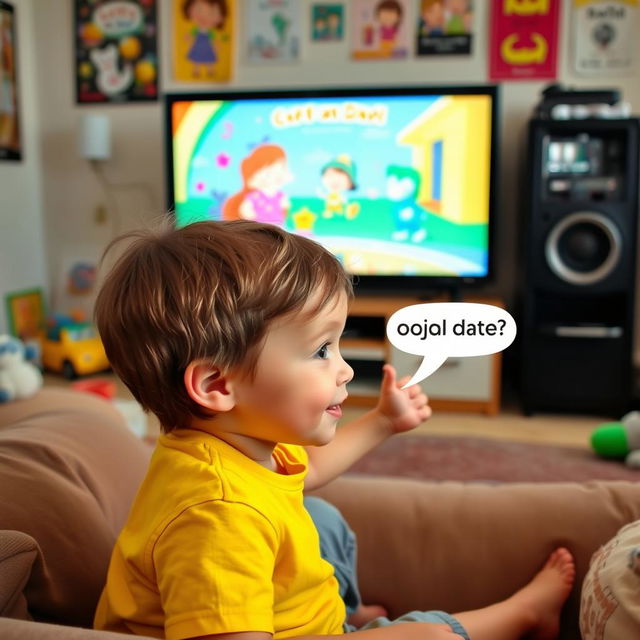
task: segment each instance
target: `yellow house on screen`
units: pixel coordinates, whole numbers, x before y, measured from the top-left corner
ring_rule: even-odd
[[[491,115],[489,98],[483,96],[460,96],[440,97],[421,115],[398,134],[398,142],[412,147],[412,164],[423,176],[418,200],[427,210],[451,222],[459,224],[481,224],[487,222],[489,205],[490,141]],[[466,189],[460,189],[460,184],[464,184]]]

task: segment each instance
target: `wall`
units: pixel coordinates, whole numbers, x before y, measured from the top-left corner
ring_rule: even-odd
[[[43,229],[43,217],[40,160],[38,99],[35,76],[32,71],[35,65],[33,39],[34,0],[22,0],[15,4],[17,22],[17,57],[21,124],[23,147],[23,160],[18,162],[0,162],[0,303],[4,308],[4,296],[8,293],[47,285],[45,249]],[[0,311],[0,335],[8,330],[3,307]]]
[[[79,252],[100,252],[115,228],[122,230],[136,226],[139,222],[162,213],[164,205],[163,125],[161,104],[78,107],[74,105],[73,65],[72,0],[37,0],[34,37],[35,55],[31,69],[36,78],[40,97],[39,111],[43,159],[44,210],[50,283],[55,284],[65,260]],[[487,58],[488,2],[477,0],[476,37],[473,56],[380,62],[350,62],[347,41],[334,45],[306,43],[302,64],[276,67],[250,67],[238,56],[234,82],[229,87],[275,87],[328,85],[481,83],[486,81]],[[490,291],[510,300],[515,290],[516,222],[522,202],[519,195],[520,169],[526,157],[524,137],[526,123],[545,83],[506,83],[502,88],[503,105],[500,132],[500,194],[503,207],[498,226],[498,276]],[[76,150],[76,134],[80,117],[85,112],[106,113],[111,118],[113,133],[113,158],[104,166],[108,179],[115,183],[136,183],[113,192],[115,204],[109,202],[96,177]],[[563,0],[561,53],[559,67],[559,81],[574,86],[617,86],[634,106],[640,112],[640,67],[636,68],[632,76],[597,81],[581,79],[571,73],[569,55],[569,0]],[[161,81],[164,91],[205,90],[206,86],[177,85],[171,80],[170,51],[171,0],[159,0],[160,16]],[[109,224],[96,225],[94,213],[98,204],[109,204]],[[307,34],[311,0],[301,0]]]

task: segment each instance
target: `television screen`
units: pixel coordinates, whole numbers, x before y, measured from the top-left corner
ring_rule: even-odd
[[[496,87],[403,88],[168,95],[166,103],[170,208],[178,226],[205,219],[248,219],[273,223],[322,243],[362,282],[394,287],[436,280],[485,279],[490,275],[490,234],[495,166]]]

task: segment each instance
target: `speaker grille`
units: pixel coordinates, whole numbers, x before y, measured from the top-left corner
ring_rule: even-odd
[[[622,237],[616,225],[608,218],[599,212],[587,211],[578,211],[564,218],[551,229],[545,244],[545,255],[548,266],[557,277],[566,282],[576,285],[591,285],[601,281],[608,277],[618,264],[622,254]]]

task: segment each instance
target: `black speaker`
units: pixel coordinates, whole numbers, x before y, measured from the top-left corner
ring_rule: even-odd
[[[521,227],[523,266],[519,336],[521,348],[521,396],[524,411],[528,414],[538,411],[564,411],[621,416],[631,405],[633,372],[632,367],[634,299],[637,242],[639,119],[613,120],[532,120],[529,125],[529,159],[526,177],[524,216]]]

